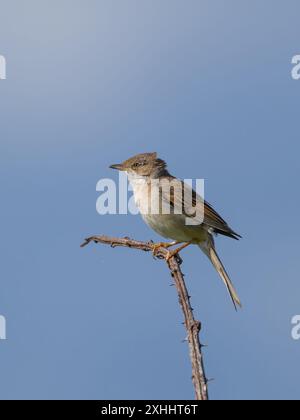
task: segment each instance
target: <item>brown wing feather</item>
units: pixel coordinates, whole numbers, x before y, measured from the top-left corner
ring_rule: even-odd
[[[216,212],[210,204],[205,201],[204,206],[204,223],[213,228],[214,232],[217,233],[230,237],[237,240],[242,237],[241,236],[232,230],[222,217]]]
[[[213,208],[208,202],[204,201],[204,219],[203,223],[213,229],[214,233],[221,234],[237,240],[242,237],[232,230],[226,222]],[[192,202],[195,207],[197,203],[197,193],[192,189],[193,198]],[[174,192],[171,188],[170,193],[170,200],[171,206],[174,206]],[[182,187],[182,192],[183,190],[182,196],[184,196],[184,183],[185,182],[181,181]],[[184,205],[182,202],[182,209],[183,213],[188,217],[191,215],[186,215],[184,211]],[[169,180],[175,179],[173,176],[168,176]],[[199,194],[198,199],[199,201]]]

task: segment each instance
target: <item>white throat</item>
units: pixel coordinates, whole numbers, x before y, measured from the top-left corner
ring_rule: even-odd
[[[147,210],[143,208],[146,206],[148,211],[148,204],[149,184],[150,178],[146,176],[141,176],[136,174],[132,172],[127,172],[128,179],[132,187],[134,195],[135,203],[137,207],[142,214]]]

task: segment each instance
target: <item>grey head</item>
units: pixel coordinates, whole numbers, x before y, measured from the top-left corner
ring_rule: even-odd
[[[148,177],[155,178],[167,174],[166,165],[165,161],[162,160],[157,157],[157,153],[142,153],[134,156],[122,162],[124,163],[111,165],[110,168],[118,170],[127,172],[128,174],[132,174],[138,176],[145,177],[150,176]]]

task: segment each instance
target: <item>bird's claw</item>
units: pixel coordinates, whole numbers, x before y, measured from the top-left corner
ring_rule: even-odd
[[[160,248],[165,247],[166,244],[165,244],[161,242],[159,243],[153,243],[152,246],[152,253],[154,257],[156,257]]]
[[[168,243],[170,242],[160,242],[158,243],[153,243],[151,244],[152,248],[152,253],[154,257],[156,257],[160,248],[164,248],[167,249],[176,244],[174,242]]]

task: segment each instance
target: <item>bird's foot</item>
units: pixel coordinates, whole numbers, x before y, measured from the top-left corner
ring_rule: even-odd
[[[179,252],[191,244],[191,242],[186,242],[188,243],[185,243],[181,246],[173,250],[167,252],[167,254],[165,258],[168,263],[172,257],[173,258],[175,256],[179,257]]]
[[[180,242],[160,242],[158,243],[154,243],[152,246],[152,253],[154,257],[157,256],[158,252],[160,248],[164,248],[167,249],[173,246],[178,244]]]

